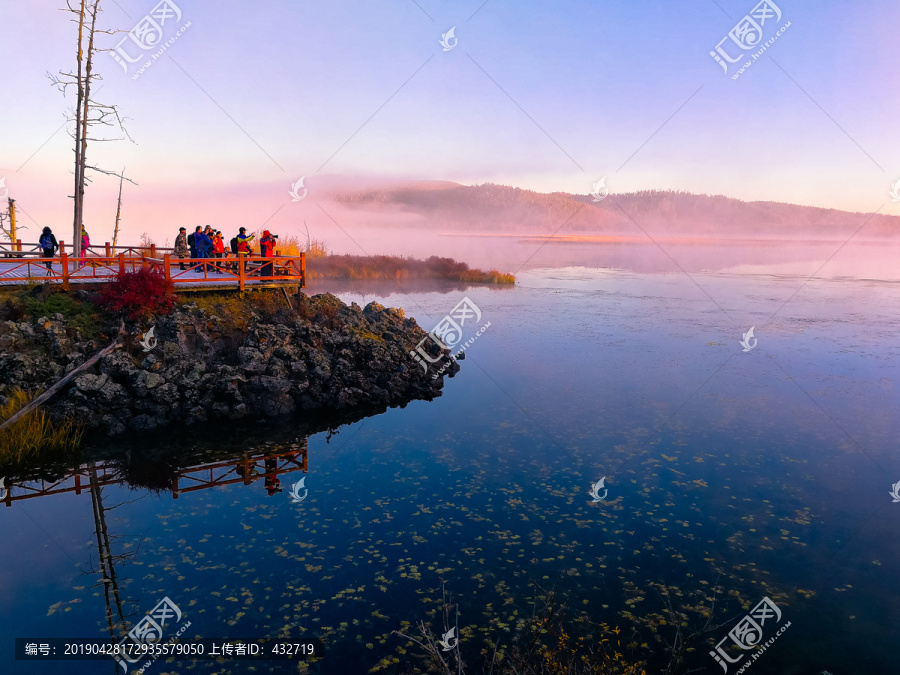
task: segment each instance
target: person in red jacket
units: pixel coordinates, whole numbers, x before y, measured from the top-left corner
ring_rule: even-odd
[[[270,258],[274,257],[274,250],[276,243],[277,235],[273,235],[267,230],[263,230],[260,242],[261,256],[265,258]],[[263,265],[260,271],[261,276],[274,276],[274,272],[272,263],[268,263]]]
[[[216,231],[216,232],[213,238],[214,250],[214,254],[217,259],[223,259],[225,256],[225,243],[221,231]],[[218,274],[222,274],[222,264],[216,264],[216,271]]]

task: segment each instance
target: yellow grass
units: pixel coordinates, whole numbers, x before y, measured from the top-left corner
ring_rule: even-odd
[[[324,240],[313,239],[310,243],[309,249],[307,252],[309,258],[322,258],[330,254]]]
[[[282,293],[278,291],[248,289],[240,293],[199,293],[193,294],[188,298],[183,298],[183,302],[194,303],[201,309],[212,315],[216,316],[222,328],[244,332],[252,320],[254,312],[269,317],[274,316],[277,312],[289,308]]]
[[[283,256],[299,256],[303,249],[303,248],[298,237],[292,235],[280,237],[276,246],[276,251]]]
[[[53,424],[44,410],[37,409],[27,414],[8,427],[0,431],[0,463],[17,463],[47,457],[50,452],[58,458],[77,449],[82,439],[83,430],[71,422]],[[0,406],[0,420],[8,419],[33,400],[36,394],[16,388],[11,393],[6,403]]]
[[[328,251],[324,241],[318,240],[311,240],[308,252],[305,243],[299,237],[292,235],[287,235],[279,238],[276,248],[280,255],[287,256],[297,256],[302,252],[306,252],[309,258],[319,258],[328,255]]]

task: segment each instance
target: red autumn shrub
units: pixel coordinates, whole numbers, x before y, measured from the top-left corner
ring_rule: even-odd
[[[164,277],[160,272],[142,268],[132,272],[120,272],[115,280],[101,286],[99,304],[103,309],[123,315],[132,320],[146,319],[158,314],[167,314],[175,304],[176,298],[172,282]]]

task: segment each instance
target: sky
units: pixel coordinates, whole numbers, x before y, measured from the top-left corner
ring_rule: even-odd
[[[546,192],[588,193],[602,176],[612,193],[648,189],[673,189],[860,211],[900,214],[888,191],[900,177],[900,75],[895,26],[900,25],[900,4],[880,0],[864,3],[779,0],[761,28],[767,51],[735,79],[739,67],[758,48],[743,50],[727,35],[759,6],[743,0],[544,2],[402,0],[328,3],[279,0],[260,2],[174,0],[178,10],[161,26],[165,52],[140,74],[139,68],[159,46],[149,49],[126,73],[107,51],[96,55],[97,100],[118,105],[132,140],[90,144],[87,163],[116,172],[123,167],[136,184],[124,186],[122,235],[131,242],[147,230],[161,243],[185,226],[210,222],[228,232],[241,225],[297,232],[299,208],[288,192],[301,176],[310,190],[302,212],[315,221],[315,177],[329,175],[501,183]],[[0,0],[0,60],[6,98],[0,109],[0,177],[17,203],[25,239],[46,224],[63,233],[71,227],[73,150],[64,121],[74,99],[54,89],[47,74],[73,68],[77,29],[56,0],[26,3]],[[119,180],[96,174],[86,193],[86,221],[95,241],[111,239]],[[102,0],[101,27],[128,31],[158,6],[153,0]],[[124,32],[98,38],[109,49],[125,38],[122,49],[132,59],[142,51]],[[730,57],[744,56],[725,73],[709,53],[725,38],[722,48]]]

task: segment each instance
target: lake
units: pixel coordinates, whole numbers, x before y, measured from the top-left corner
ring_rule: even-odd
[[[750,664],[760,673],[798,675],[894,672],[900,621],[900,505],[889,495],[900,478],[898,398],[898,310],[900,299],[896,246],[816,243],[793,249],[639,247],[556,244],[511,241],[487,255],[477,239],[445,238],[441,254],[520,270],[515,288],[317,282],[308,291],[335,290],[344,301],[401,306],[428,331],[468,298],[462,341],[470,341],[457,376],[445,380],[444,395],[324,430],[301,430],[290,420],[238,429],[176,429],[163,438],[123,438],[95,447],[134,480],[14,502],[0,511],[3,552],[0,671],[14,673],[122,673],[112,661],[13,661],[13,638],[104,638],[120,616],[132,626],[167,596],[190,625],[183,638],[323,638],[324,656],[308,672],[334,673],[399,672],[414,659],[394,630],[414,631],[415,621],[439,622],[442,592],[458,604],[460,649],[471,673],[479,672],[486,639],[505,643],[546,591],[555,590],[574,626],[585,620],[620,629],[625,653],[650,660],[648,672],[659,673],[675,631],[669,604],[688,633],[703,627],[714,597],[713,629],[686,656],[685,669],[722,674],[712,642],[731,658],[752,653],[730,648],[729,632],[754,618],[768,647]],[[287,662],[159,660],[145,671],[155,673],[307,672]],[[180,478],[175,500],[166,457],[176,451],[197,472]],[[100,563],[107,549],[113,556],[114,581]],[[12,482],[14,497],[37,484]],[[104,517],[101,537],[95,534],[99,507]]]

